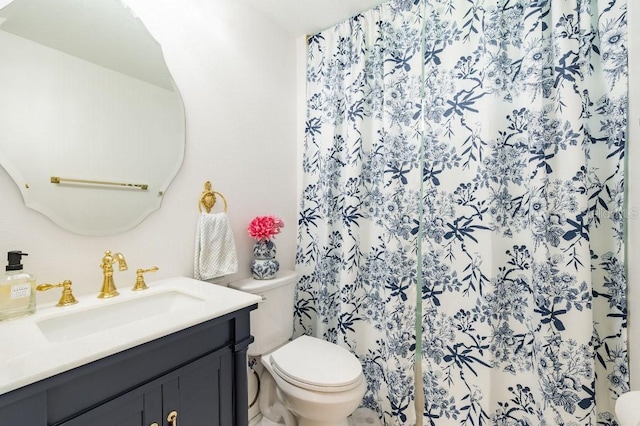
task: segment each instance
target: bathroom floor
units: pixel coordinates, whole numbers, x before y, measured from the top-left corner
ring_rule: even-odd
[[[254,426],[278,426],[282,424],[276,423],[275,423],[265,418],[262,418],[260,422],[259,422]]]
[[[349,426],[381,426],[381,424],[375,413],[371,410],[365,408],[361,408],[356,410],[353,415],[349,417]],[[261,418],[263,419],[254,426],[281,426],[281,423],[275,423],[265,418]]]

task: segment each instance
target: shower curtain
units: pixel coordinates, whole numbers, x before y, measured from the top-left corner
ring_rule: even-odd
[[[507,0],[493,1],[393,0],[309,38],[306,130],[296,263],[299,276],[295,305],[295,333],[315,335],[346,347],[359,357],[369,386],[362,405],[377,411],[384,425],[614,425],[613,406],[618,395],[628,390],[626,338],[626,288],[624,262],[624,163],[627,105],[626,5],[624,1]]]

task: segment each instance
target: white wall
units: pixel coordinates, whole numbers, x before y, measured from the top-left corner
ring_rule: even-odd
[[[116,284],[122,287],[134,284],[136,268],[158,265],[160,270],[146,278],[150,286],[155,279],[179,275],[192,276],[195,232],[199,198],[205,181],[210,180],[216,190],[224,194],[229,204],[229,215],[238,248],[240,271],[228,279],[248,276],[253,242],[244,229],[255,215],[275,214],[285,221],[285,229],[277,238],[278,257],[283,268],[293,269],[295,250],[296,208],[296,63],[295,40],[235,0],[126,0],[127,4],[136,12],[163,46],[167,63],[182,94],[186,110],[187,141],[183,166],[167,192],[160,210],[152,214],[134,230],[112,237],[85,237],[63,231],[42,215],[25,207],[17,187],[4,170],[0,167],[0,258],[9,250],[23,250],[31,255],[24,259],[25,269],[35,274],[39,283],[71,279],[81,304],[83,294],[98,293],[102,282],[102,272],[99,266],[104,251],[123,252],[130,270],[113,274]],[[54,301],[60,295],[47,292],[38,295],[38,303]],[[0,8],[10,1],[0,0]]]

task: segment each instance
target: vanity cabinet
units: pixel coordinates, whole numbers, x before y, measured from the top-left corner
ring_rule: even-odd
[[[233,390],[231,373],[233,368],[232,353],[227,347],[222,350],[212,353],[140,387],[69,420],[58,424],[61,426],[143,426],[172,424],[171,419],[175,420],[175,424],[186,425],[233,425]]]
[[[257,306],[253,305],[243,309],[98,360],[13,391],[0,396],[0,425],[29,426],[149,426],[155,423],[159,426],[247,425],[247,404],[246,351],[252,340],[249,328],[249,312]],[[175,412],[175,423],[170,419],[171,412]]]

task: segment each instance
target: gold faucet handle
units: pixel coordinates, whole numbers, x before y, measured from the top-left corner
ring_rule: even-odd
[[[54,288],[62,287],[63,289],[61,296],[56,306],[67,306],[72,305],[78,303],[74,296],[72,292],[72,283],[69,279],[57,284],[42,284],[37,286],[35,290],[41,291],[45,291]]]
[[[158,271],[159,268],[157,266],[153,266],[153,267],[146,269],[137,269],[136,273],[137,275],[135,284],[133,288],[132,287],[132,291],[138,291],[147,289],[148,287],[145,282],[143,274],[145,273]]]

